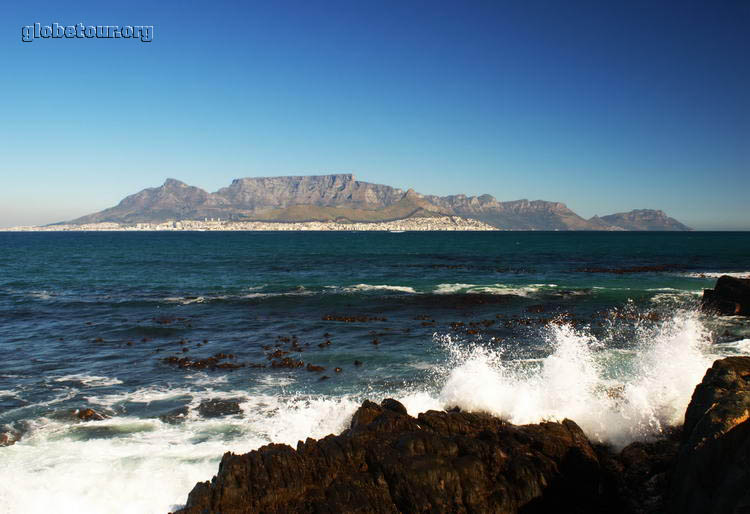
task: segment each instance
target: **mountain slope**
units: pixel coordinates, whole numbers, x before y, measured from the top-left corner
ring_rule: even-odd
[[[505,202],[498,202],[492,195],[484,195],[476,197],[468,197],[464,195],[454,195],[445,197],[427,196],[428,200],[456,215],[476,219],[500,228],[510,228],[516,230],[601,230],[569,209],[562,203],[539,200],[531,201],[525,199],[521,200]]]
[[[611,225],[625,230],[638,231],[661,231],[665,230],[676,231],[689,231],[691,228],[668,216],[662,210],[642,209],[638,209],[624,213],[618,213],[601,217],[601,220]]]
[[[73,220],[71,223],[78,224],[108,222],[130,223],[169,219],[183,219],[193,217],[197,206],[205,205],[209,201],[210,195],[206,191],[174,179],[167,179],[161,187],[149,188],[125,198],[117,206]]]
[[[334,175],[247,178],[234,180],[231,185],[212,194],[174,179],[167,179],[162,186],[143,190],[122,200],[117,206],[73,220],[73,224],[108,222],[128,223],[159,222],[167,220],[216,218],[261,221],[384,221],[422,215],[448,214],[412,190],[405,191],[388,186],[357,181],[352,174]]]

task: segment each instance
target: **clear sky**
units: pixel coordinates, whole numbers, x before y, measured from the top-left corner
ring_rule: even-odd
[[[116,204],[123,196],[160,184],[170,176],[213,192],[238,177],[352,172],[360,179],[433,194],[491,194],[502,200],[525,198],[561,201],[584,217],[642,208],[657,208],[698,229],[750,229],[750,2],[743,0],[661,2],[657,1],[364,1],[237,2],[176,0],[69,2],[24,0],[0,5],[0,226],[47,223],[72,218]],[[149,44],[127,39],[39,39],[21,42],[21,26],[35,24],[154,25],[154,38]]]

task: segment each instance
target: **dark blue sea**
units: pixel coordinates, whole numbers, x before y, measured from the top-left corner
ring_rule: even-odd
[[[666,427],[680,423],[693,389],[715,357],[750,353],[750,325],[738,317],[719,318],[699,313],[700,294],[722,274],[750,275],[750,233],[565,233],[519,232],[455,233],[234,233],[230,232],[148,233],[0,233],[0,512],[165,513],[184,502],[194,483],[212,477],[224,451],[245,452],[270,442],[290,443],[341,431],[363,399],[398,398],[411,413],[454,407],[492,413],[518,424],[571,417],[594,439],[617,446],[657,436]],[[102,419],[79,419],[85,409],[93,409]]]

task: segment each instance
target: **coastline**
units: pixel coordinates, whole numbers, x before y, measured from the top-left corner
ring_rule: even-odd
[[[41,226],[24,226],[0,228],[0,232],[82,232],[91,231],[106,232],[189,231],[397,231],[496,231],[501,230],[479,221],[455,216],[442,216],[438,217],[423,217],[381,222],[342,222],[328,221],[282,222],[207,220],[203,221],[193,220],[180,220],[157,223],[144,223],[124,224],[109,222],[76,225],[72,224],[60,224]]]
[[[591,441],[573,419],[517,425],[483,412],[464,412],[458,407],[442,411],[430,410],[411,417],[402,403],[388,397],[379,404],[365,400],[342,433],[298,442],[296,447],[272,443],[244,454],[225,453],[213,479],[197,483],[174,513],[197,514],[208,512],[494,512],[669,513],[738,512],[749,500],[746,486],[750,471],[746,458],[750,435],[747,405],[750,399],[750,357],[737,356],[716,360],[696,386],[681,426],[666,427],[659,438],[634,442],[621,449]]]
[[[449,411],[428,419],[480,428],[478,439],[440,430],[389,433],[396,443],[414,441],[414,460],[421,462],[420,441],[434,441],[453,460],[451,441],[481,450],[473,454],[484,464],[483,453],[526,451],[555,466],[569,462],[535,449],[568,438],[560,426],[550,426],[552,438],[534,438],[534,431],[498,426],[492,421],[469,413],[486,412],[519,426],[569,418],[586,434],[604,470],[627,464],[616,454],[597,452],[600,442],[621,446],[656,436],[660,427],[681,425],[690,395],[713,358],[749,352],[750,327],[695,313],[697,290],[714,286],[716,276],[689,276],[685,271],[644,271],[645,264],[674,263],[696,273],[745,269],[750,239],[724,248],[720,235],[677,235],[670,254],[653,246],[653,237],[609,237],[597,252],[596,235],[494,234],[420,233],[402,237],[378,233],[270,233],[200,234],[22,234],[5,236],[4,349],[9,361],[0,379],[1,432],[8,430],[0,471],[11,478],[0,486],[0,496],[11,512],[138,512],[162,514],[183,505],[195,484],[215,476],[223,453],[244,454],[272,443],[291,445],[343,432],[364,400],[396,399],[415,420],[392,418],[400,424],[425,426],[418,413]],[[534,445],[494,446],[494,433],[500,443],[515,435],[533,437]],[[635,445],[622,458],[635,459],[657,447]],[[412,483],[391,478],[386,457],[381,468],[388,484]],[[364,481],[381,477],[346,466]],[[302,485],[319,492],[326,484],[311,480]],[[453,468],[476,461],[469,455],[462,455]],[[639,491],[638,470],[625,467]],[[478,472],[467,483],[480,486],[485,475]],[[524,461],[499,461],[523,471]],[[566,473],[572,488],[580,475]],[[551,484],[558,475],[540,470]],[[529,491],[532,481],[511,489]],[[337,448],[318,442],[323,453]],[[664,478],[647,473],[658,484]]]

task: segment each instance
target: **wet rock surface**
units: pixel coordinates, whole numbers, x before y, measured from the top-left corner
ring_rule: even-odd
[[[729,357],[715,362],[695,390],[686,413],[682,442],[675,466],[670,490],[669,505],[671,513],[731,513],[750,512],[750,357]]]
[[[352,418],[350,428],[339,435],[298,443],[297,450],[282,444],[271,444],[244,455],[224,454],[217,477],[210,482],[199,483],[190,494],[183,513],[308,512],[537,512],[555,510],[559,512],[597,512],[601,510],[602,473],[596,453],[579,427],[571,421],[515,427],[489,415],[454,412],[427,411],[415,418],[406,414],[403,405],[392,399],[379,405],[366,400]]]
[[[742,279],[724,275],[718,279],[714,289],[706,289],[703,294],[702,305],[703,310],[711,312],[715,312],[725,315],[735,315],[750,316],[750,279]]]
[[[657,441],[632,443],[616,454],[607,446],[595,446],[603,474],[604,490],[607,491],[608,512],[626,514],[661,514],[665,512],[667,499],[667,491],[673,465],[680,446],[680,429],[673,429],[668,431],[666,438]]]
[[[239,400],[235,399],[230,399],[226,400],[220,399],[212,399],[201,402],[197,408],[197,410],[202,417],[207,418],[214,418],[233,415],[241,414],[242,411],[239,405]]]
[[[183,406],[171,410],[159,416],[159,418],[162,422],[172,424],[179,424],[184,422],[189,413],[189,409],[187,406]]]
[[[100,421],[108,418],[104,415],[90,408],[82,408],[80,409],[76,409],[71,413],[78,419],[84,421]]]
[[[379,405],[366,400],[352,417],[349,429],[338,435],[298,443],[297,448],[275,443],[243,455],[225,454],[213,481],[196,484],[182,513],[319,512],[490,512],[513,513],[552,512],[646,514],[667,513],[739,513],[750,511],[750,357],[730,357],[716,361],[696,388],[685,416],[685,427],[668,429],[661,440],[632,443],[617,453],[605,445],[592,445],[577,425],[569,420],[516,427],[490,415],[463,412],[456,408],[445,412],[429,411],[412,418],[400,402],[388,398]]]
[[[21,434],[19,431],[11,429],[0,429],[0,447],[9,446],[14,444],[21,439]]]

